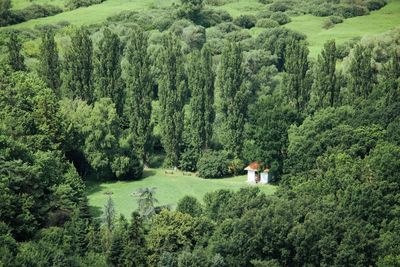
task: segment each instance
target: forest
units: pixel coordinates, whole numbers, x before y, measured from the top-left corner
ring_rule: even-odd
[[[12,28],[19,23],[110,1],[75,0],[66,2],[64,6],[32,3],[22,9],[13,9],[11,0],[0,0],[0,27],[0,51],[0,266],[114,266],[217,267],[240,266],[400,266],[400,27],[373,35],[337,42],[334,36],[325,42],[316,56],[310,55],[308,35],[284,26],[297,16],[306,15],[323,19],[322,28],[326,30],[352,19],[376,12],[395,2],[380,0],[341,0],[329,1],[307,0],[258,0],[261,10],[232,15],[222,8],[233,0],[181,0],[167,5],[139,11],[125,11],[106,18],[104,22],[85,25],[63,23],[42,25],[29,29]],[[144,172],[150,168],[162,168],[164,172],[179,170],[209,181],[243,174],[246,166],[252,162],[260,162],[262,169],[268,168],[277,191],[267,195],[259,185],[233,190],[229,188],[207,192],[202,199],[187,194],[172,208],[157,201],[158,188],[142,188],[131,193],[138,208],[128,217],[117,213],[111,191],[100,216],[95,215],[88,201],[87,184],[91,182],[136,181],[146,179]]]

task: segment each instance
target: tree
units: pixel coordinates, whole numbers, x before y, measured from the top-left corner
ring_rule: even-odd
[[[123,266],[133,266],[131,267],[140,266],[147,266],[147,246],[145,238],[145,232],[143,220],[139,213],[133,211],[131,219],[131,222],[127,230],[127,242],[124,247],[123,256]]]
[[[200,154],[201,150],[209,147],[212,135],[212,126],[214,118],[214,111],[213,107],[214,101],[214,75],[212,69],[212,57],[210,49],[206,45],[199,54],[199,52],[194,52],[190,58],[188,70],[188,81],[189,89],[191,93],[190,104],[190,146]]]
[[[329,106],[333,107],[338,103],[339,99],[339,88],[338,84],[336,80],[336,60],[337,62],[336,53],[336,46],[334,40],[330,40],[324,44],[324,48],[321,53],[318,57],[314,82],[313,86],[314,92],[317,98],[317,107],[321,108]]]
[[[164,165],[169,167],[173,166],[177,166],[181,150],[182,136],[184,123],[183,122],[184,118],[183,113],[184,99],[186,87],[186,80],[184,72],[183,58],[181,50],[181,47],[176,38],[175,38],[170,34],[163,39],[163,45],[160,56],[160,65],[161,73],[159,81],[160,120],[161,132],[161,141],[166,153]]]
[[[151,64],[148,52],[148,38],[142,30],[136,29],[131,36],[129,42],[126,52],[127,65],[126,68],[126,88],[127,92],[126,107],[126,112],[125,114],[129,122],[129,126],[134,150],[145,165],[148,161],[148,154],[150,149],[151,143],[152,124],[150,119],[152,110],[152,97],[153,93],[152,89]]]
[[[12,32],[9,39],[7,43],[8,53],[8,61],[10,65],[14,71],[25,71],[26,67],[24,61],[24,56],[21,54],[22,44],[17,35],[17,33],[13,32]]]
[[[285,93],[289,101],[299,112],[304,111],[308,103],[310,95],[310,83],[307,74],[309,67],[308,59],[308,55],[309,51],[306,45],[302,42],[292,38],[289,43],[286,47],[285,54],[285,68],[286,74],[283,84],[285,88]]]
[[[0,26],[7,26],[10,22],[11,16],[12,18],[11,7],[12,7],[11,0],[0,0]]]
[[[60,66],[57,46],[54,39],[54,34],[52,31],[48,31],[43,34],[41,43],[39,48],[40,52],[39,59],[39,67],[38,72],[40,76],[46,83],[48,87],[52,89],[59,98],[61,93],[57,90],[61,84],[60,77]]]
[[[155,213],[155,204],[159,201],[154,197],[155,193],[155,188],[153,187],[151,188],[141,188],[134,192],[133,195],[137,197],[138,207],[138,211],[140,215],[146,218],[148,218],[154,215]]]
[[[400,97],[400,55],[395,49],[392,53],[391,58],[387,64],[385,70],[384,75],[385,73],[385,80],[384,85],[385,83],[386,97],[386,103],[388,104],[397,103]]]
[[[181,0],[181,6],[179,12],[181,17],[182,16],[183,16],[195,22],[198,21],[200,13],[203,7],[203,0]]]
[[[219,94],[218,104],[219,106],[219,118],[221,125],[220,134],[222,143],[226,151],[233,157],[241,157],[244,138],[244,127],[247,110],[247,103],[246,88],[244,82],[244,74],[242,62],[242,50],[239,45],[232,43],[228,43],[225,47],[222,54],[217,79],[217,87]]]
[[[64,66],[62,75],[63,79],[63,85],[65,92],[73,98],[77,98],[86,101],[90,104],[93,100],[93,84],[92,80],[93,68],[92,59],[93,51],[93,47],[88,30],[84,28],[79,28],[72,33],[70,46],[66,49],[64,57]]]
[[[180,199],[177,205],[176,211],[189,214],[193,217],[195,217],[200,216],[202,212],[202,208],[200,203],[199,202],[195,197],[191,196],[185,196],[181,199]]]
[[[369,96],[376,82],[376,74],[371,64],[372,57],[370,49],[361,45],[357,45],[353,51],[353,55],[352,59],[350,63],[349,70],[350,77],[349,78],[349,86],[352,93],[356,98],[361,97],[365,99]]]
[[[103,220],[109,232],[113,232],[112,231],[114,227],[115,213],[114,203],[110,195],[105,206],[104,204],[104,209]]]
[[[110,28],[105,28],[103,31],[103,36],[99,43],[98,49],[94,52],[94,85],[96,98],[110,98],[114,102],[118,116],[122,116],[124,100],[124,87],[121,75],[121,60],[123,48],[120,40],[117,34],[111,32]]]

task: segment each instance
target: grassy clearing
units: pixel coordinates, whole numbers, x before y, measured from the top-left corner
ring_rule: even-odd
[[[30,20],[13,26],[9,26],[9,28],[21,29],[32,28],[37,25],[56,24],[62,22],[68,22],[74,25],[89,25],[104,22],[109,17],[117,14],[123,11],[141,11],[156,8],[170,6],[175,0],[146,0],[148,1],[140,0],[108,0],[100,4],[79,8],[74,10],[61,13],[54,16]]]
[[[93,208],[94,213],[99,217],[108,198],[107,192],[112,192],[112,198],[115,204],[117,214],[121,213],[126,216],[130,216],[131,212],[137,208],[136,199],[131,195],[136,189],[147,187],[156,187],[156,197],[159,201],[159,205],[171,205],[174,209],[179,199],[186,195],[193,195],[201,201],[205,193],[221,189],[237,190],[248,185],[246,181],[246,176],[239,176],[231,178],[217,179],[204,179],[194,176],[185,176],[180,172],[176,172],[171,175],[166,175],[163,169],[150,169],[145,171],[143,179],[138,181],[116,182],[108,182],[104,183],[94,182],[87,183],[87,192],[90,206]],[[276,187],[271,185],[260,185],[260,189],[267,194],[275,193]]]
[[[299,16],[292,18],[292,22],[286,25],[285,27],[301,32],[307,35],[307,39],[310,45],[310,55],[314,57],[320,52],[325,42],[330,39],[335,39],[339,45],[340,44],[352,39],[352,38],[378,34],[388,31],[400,26],[400,0],[393,0],[383,8],[377,11],[373,11],[370,15],[346,19],[343,23],[335,25],[332,29],[323,29],[322,25],[326,18],[317,17],[310,15]]]

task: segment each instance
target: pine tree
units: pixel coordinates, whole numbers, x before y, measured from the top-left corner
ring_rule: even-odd
[[[339,100],[339,87],[337,83],[336,70],[336,46],[334,40],[330,40],[324,44],[324,48],[321,53],[318,57],[316,68],[316,75],[313,86],[314,91],[317,98],[317,107],[335,106]]]
[[[286,48],[285,55],[285,66],[286,76],[284,79],[284,85],[289,102],[293,103],[293,104],[299,112],[304,110],[308,103],[310,95],[310,83],[307,74],[309,68],[308,55],[309,51],[306,45],[302,42],[292,38]]]
[[[202,150],[208,148],[210,144],[212,133],[212,125],[214,118],[214,110],[213,106],[214,100],[214,74],[212,70],[212,56],[209,49],[206,45],[201,52],[196,51],[191,56],[189,60],[188,75],[188,85],[191,93],[190,104],[190,136],[189,147],[196,156],[195,158],[199,157]]]
[[[147,52],[148,46],[148,38],[142,30],[135,30],[132,35],[127,48],[126,53],[127,64],[126,71],[126,87],[127,91],[126,108],[126,116],[129,121],[130,132],[132,137],[133,146],[137,154],[145,164],[148,160],[148,153],[150,149],[151,141],[152,125],[150,121],[152,106],[152,78],[150,72],[151,63]]]
[[[109,232],[112,232],[114,227],[115,213],[114,203],[111,197],[110,195],[104,208],[103,220]]]
[[[97,98],[102,98],[107,97],[112,99],[116,107],[118,116],[122,116],[124,97],[124,85],[121,76],[121,60],[123,48],[120,40],[117,34],[113,33],[107,27],[103,31],[103,38],[100,40],[98,49],[95,51],[94,62],[94,80],[95,94]]]
[[[181,47],[176,38],[175,38],[170,34],[163,39],[163,45],[160,56],[160,65],[161,73],[159,81],[160,120],[161,131],[162,133],[161,141],[166,153],[166,157],[164,163],[167,167],[177,166],[180,154],[180,149],[182,141],[182,135],[184,123],[184,116],[183,111],[186,82],[184,71],[183,58],[181,50]]]
[[[14,31],[10,36],[8,43],[7,41],[8,55],[8,61],[11,67],[14,71],[25,71],[26,67],[24,61],[24,56],[21,54],[22,44],[17,35]]]
[[[61,93],[57,90],[61,84],[60,77],[60,66],[58,54],[58,50],[54,38],[54,33],[51,31],[47,31],[42,37],[42,41],[39,50],[40,50],[39,61],[39,67],[38,72],[40,76],[46,83],[48,87],[52,89],[59,98]]]
[[[217,77],[217,86],[219,94],[219,116],[221,121],[222,127],[220,135],[225,149],[228,153],[235,157],[241,157],[244,137],[244,127],[247,110],[247,105],[246,88],[244,82],[244,73],[242,63],[243,58],[241,48],[237,44],[229,43],[223,51]]]
[[[371,64],[372,57],[370,49],[365,47],[361,45],[357,45],[354,49],[353,57],[350,63],[349,71],[350,75],[349,80],[349,86],[351,91],[355,97],[361,97],[365,99],[369,96],[376,82],[376,74]]]
[[[83,28],[79,28],[71,35],[71,44],[67,49],[64,56],[63,83],[64,90],[73,98],[78,98],[86,101],[91,104],[93,100],[93,87],[92,82],[93,66],[92,62],[93,46],[88,30]]]
[[[124,247],[123,258],[123,266],[147,266],[146,248],[145,235],[143,220],[138,212],[133,212],[132,215],[131,223],[128,227],[127,232],[127,243]]]

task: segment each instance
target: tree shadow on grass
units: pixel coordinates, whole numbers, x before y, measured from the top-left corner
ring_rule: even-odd
[[[102,216],[103,212],[101,208],[99,207],[93,206],[89,206],[89,208],[91,215],[95,218],[100,218]]]

